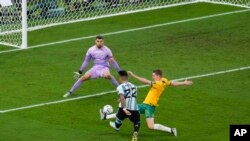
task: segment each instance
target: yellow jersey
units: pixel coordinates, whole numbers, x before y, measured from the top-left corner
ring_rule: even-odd
[[[146,104],[153,106],[158,106],[158,102],[160,98],[160,97],[165,89],[166,88],[171,85],[171,83],[168,79],[164,78],[163,78],[159,81],[155,81],[151,82],[151,88],[146,97],[146,98],[143,103]]]

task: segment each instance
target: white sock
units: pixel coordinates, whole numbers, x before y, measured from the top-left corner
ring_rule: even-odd
[[[106,119],[112,119],[116,118],[116,114],[110,114],[106,116]]]
[[[164,126],[160,124],[154,124],[154,129],[157,130],[158,130],[171,133],[172,129],[171,131],[171,128]]]

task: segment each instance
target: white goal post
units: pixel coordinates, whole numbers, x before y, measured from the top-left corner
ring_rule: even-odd
[[[250,8],[250,0],[0,0],[0,44],[25,49],[28,47],[28,35],[27,37],[29,31],[37,30],[53,26],[72,23],[89,20],[126,14],[150,10],[189,4],[201,2],[204,2],[220,4]]]

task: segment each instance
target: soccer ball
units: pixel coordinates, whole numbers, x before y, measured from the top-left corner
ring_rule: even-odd
[[[113,113],[113,107],[110,105],[105,105],[103,108],[103,113],[109,114]]]

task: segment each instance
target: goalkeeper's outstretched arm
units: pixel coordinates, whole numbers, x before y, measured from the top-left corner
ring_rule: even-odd
[[[134,74],[133,72],[129,71],[128,72],[129,76],[130,75],[139,81],[145,84],[151,85],[151,81],[145,78],[140,77]]]
[[[109,59],[109,61],[117,72],[119,72],[121,70],[116,60],[112,57],[112,58]]]
[[[86,56],[83,63],[82,64],[79,70],[79,72],[81,75],[84,70],[85,70],[89,63],[91,59],[91,57],[90,56]]]
[[[85,70],[89,63],[91,59],[91,57],[87,55],[84,60],[84,61],[81,66],[78,72],[74,72],[74,77],[76,80],[80,78],[80,76],[84,70]]]

